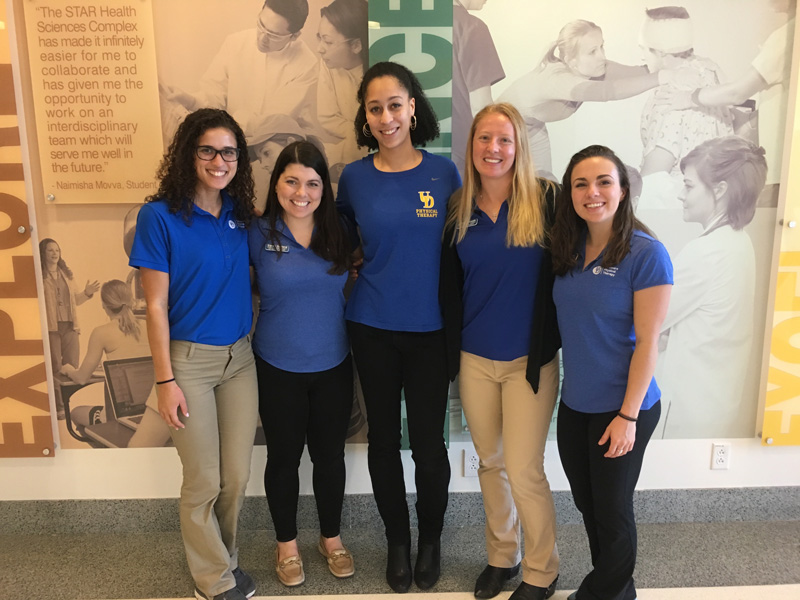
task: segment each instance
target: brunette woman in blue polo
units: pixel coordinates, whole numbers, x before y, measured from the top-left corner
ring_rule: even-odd
[[[340,539],[340,522],[345,486],[344,446],[353,400],[353,372],[344,317],[344,288],[348,275],[350,243],[335,206],[328,169],[322,153],[309,141],[290,143],[279,155],[271,177],[264,215],[252,224],[249,236],[250,255],[261,300],[254,340],[259,388],[259,407],[268,450],[264,484],[277,539],[275,566],[279,580],[286,586],[300,585],[306,578],[297,543],[296,515],[299,492],[298,469],[306,441],[313,466],[313,486],[320,523],[318,550],[326,559],[332,575],[345,578],[354,574],[354,562]]]
[[[159,169],[160,187],[140,210],[129,265],[140,268],[147,305],[147,329],[155,370],[158,411],[169,427],[183,466],[180,513],[182,535],[197,600],[241,600],[256,593],[253,581],[238,565],[236,538],[238,519],[248,479],[257,418],[257,390],[255,365],[248,337],[252,322],[246,228],[253,211],[253,185],[245,138],[238,124],[223,110],[201,109],[187,116],[179,127]]]
[[[557,431],[559,453],[577,508],[581,511],[587,532],[593,568],[570,600],[635,600],[636,594],[633,576],[636,557],[636,528],[633,510],[633,495],[647,444],[660,417],[660,392],[653,376],[657,357],[657,339],[667,310],[672,282],[672,265],[664,247],[634,215],[626,167],[612,151],[602,146],[590,146],[573,156],[564,175],[551,242],[555,280],[553,295],[561,335],[564,376]]]
[[[401,455],[401,389],[405,394],[409,439],[415,466],[419,544],[413,577],[421,590],[432,587],[440,575],[440,538],[447,504],[450,467],[443,436],[448,388],[443,322],[438,299],[438,277],[442,235],[448,198],[460,185],[460,176],[451,160],[415,148],[438,137],[438,121],[416,77],[404,66],[390,62],[375,63],[364,75],[358,93],[359,107],[355,121],[358,144],[378,151],[345,167],[339,182],[338,199],[344,212],[359,225],[365,258],[347,308],[348,328],[366,404],[369,429],[368,463],[375,500],[385,525],[388,544],[387,582],[398,594],[408,591],[412,581],[409,516]]]

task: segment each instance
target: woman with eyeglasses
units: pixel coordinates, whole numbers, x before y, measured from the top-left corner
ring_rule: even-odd
[[[179,510],[183,540],[197,600],[241,600],[256,593],[253,580],[237,565],[237,522],[249,476],[251,455],[258,414],[256,371],[249,337],[252,321],[247,231],[253,210],[253,184],[244,134],[234,119],[225,111],[205,108],[189,114],[179,127],[158,170],[159,187],[140,211],[129,265],[139,268],[147,305],[147,329],[155,370],[158,411],[169,428],[184,469]]]
[[[319,123],[334,140],[326,144],[326,153],[331,166],[356,160],[365,154],[357,145],[353,125],[358,107],[356,96],[367,61],[368,39],[368,0],[335,0],[320,10],[321,18],[317,35],[318,42],[317,51],[321,57],[319,80],[317,88],[317,107]]]

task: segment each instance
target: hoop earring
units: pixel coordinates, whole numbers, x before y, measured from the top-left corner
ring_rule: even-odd
[[[417,119],[415,115],[412,115],[411,118],[410,130],[413,131],[416,129],[417,125]]]
[[[366,121],[362,127],[362,132],[365,137],[372,137],[372,134],[367,124]]]

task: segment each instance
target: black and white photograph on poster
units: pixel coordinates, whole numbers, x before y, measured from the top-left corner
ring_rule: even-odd
[[[538,175],[559,180],[571,155],[583,147],[598,143],[611,147],[629,166],[632,181],[642,185],[632,196],[638,215],[665,244],[675,262],[675,281],[670,309],[662,331],[656,376],[662,392],[663,416],[655,436],[670,438],[743,437],[754,435],[769,278],[781,168],[795,17],[795,0],[691,0],[671,5],[634,0],[617,0],[601,3],[567,0],[542,10],[523,0],[454,0],[453,140],[468,129],[471,116],[484,105],[496,100],[513,103],[524,116]],[[468,56],[477,64],[464,66]]]
[[[327,158],[334,184],[344,165],[367,154],[355,144],[353,121],[357,107],[356,94],[367,60],[367,0],[201,0],[197,2],[158,3],[154,11],[158,56],[159,82],[164,139],[166,144],[186,114],[201,107],[221,108],[229,112],[241,126],[246,136],[256,184],[257,210],[263,210],[269,177],[280,150],[291,142],[304,139],[316,144]]]

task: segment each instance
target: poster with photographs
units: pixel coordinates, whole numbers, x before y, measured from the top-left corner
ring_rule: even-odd
[[[676,5],[630,0],[595,3],[573,0],[547,5],[521,0],[454,0],[453,139],[468,129],[470,116],[490,101],[512,102],[524,116],[534,159],[540,176],[559,180],[572,153],[593,143],[609,146],[629,165],[637,214],[666,245],[676,268],[670,310],[662,327],[656,376],[662,391],[663,415],[656,438],[750,437],[755,429],[771,259],[782,158],[795,14],[794,0],[687,0]]]

